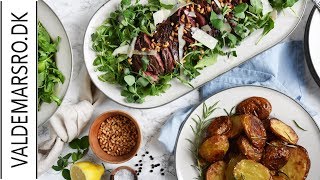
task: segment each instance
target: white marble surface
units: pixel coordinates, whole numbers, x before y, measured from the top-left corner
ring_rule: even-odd
[[[172,113],[181,108],[194,104],[199,103],[199,92],[196,90],[188,94],[171,103],[161,107],[153,109],[145,110],[130,109],[119,105],[107,99],[104,103],[97,107],[92,118],[93,119],[104,111],[115,109],[125,110],[134,116],[140,123],[143,135],[143,143],[137,157],[124,164],[133,167],[141,158],[143,161],[143,166],[142,173],[140,173],[139,179],[152,179],[156,180],[165,179],[176,179],[174,167],[174,157],[164,149],[162,145],[157,140],[158,134],[161,127]],[[73,50],[74,66],[73,79],[76,79],[80,69],[84,64],[82,50],[82,43],[86,27],[90,19],[97,9],[107,1],[105,0],[44,0],[55,12],[62,21],[69,36]],[[303,98],[309,99],[312,103],[311,104],[317,112],[320,112],[320,103],[319,88],[306,70],[306,79],[308,86],[305,90],[309,95]],[[295,31],[287,40],[303,40],[305,24],[313,4],[309,2],[303,19]],[[38,179],[49,180],[63,179],[61,175],[56,172],[50,170]],[[40,142],[48,138],[49,133],[46,124],[38,129],[38,141]],[[74,102],[70,93],[77,89],[74,87],[68,90],[66,97],[66,102]],[[88,155],[85,159],[92,160],[98,163],[101,163],[90,151]],[[151,164],[157,164],[158,162],[162,165],[151,173],[148,171],[151,170]],[[118,166],[112,165],[105,163],[106,169],[111,169]],[[141,154],[145,153],[145,151],[149,151],[149,155],[142,159]],[[160,168],[164,168],[165,176],[160,175]],[[319,115],[315,119],[320,125],[320,117]],[[150,161],[149,156],[150,155],[154,156],[154,161]],[[83,134],[86,135],[88,130],[89,125]],[[68,152],[68,148],[66,148],[64,154]]]

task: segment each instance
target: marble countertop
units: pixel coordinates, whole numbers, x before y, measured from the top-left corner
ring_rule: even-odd
[[[133,167],[142,159],[143,168],[138,179],[152,179],[156,180],[167,179],[165,180],[177,179],[175,174],[174,163],[174,157],[168,152],[164,148],[157,140],[160,129],[172,113],[187,106],[199,103],[199,94],[197,90],[194,91],[164,106],[157,108],[144,110],[132,109],[122,106],[108,99],[102,104],[96,108],[92,119],[93,119],[106,110],[119,109],[127,111],[137,119],[138,119],[141,126],[143,137],[142,147],[138,153],[138,155],[128,162],[123,164]],[[103,5],[107,0],[70,0],[66,1],[62,0],[44,0],[55,12],[62,22],[69,36],[73,49],[74,67],[73,78],[75,79],[81,68],[84,65],[82,49],[83,39],[85,31],[90,19],[99,7]],[[319,88],[314,81],[307,70],[306,79],[308,83],[308,87],[305,91],[309,92],[309,96],[304,98],[309,99],[317,112],[320,112],[320,103]],[[305,25],[310,12],[312,8],[312,3],[308,2],[306,10],[303,18],[296,30],[285,40],[303,40]],[[42,175],[39,179],[50,180],[63,179],[61,175],[56,172],[49,170],[48,172]],[[38,141],[40,142],[48,138],[49,134],[48,127],[45,125],[38,129]],[[93,154],[90,150],[85,159],[100,162]],[[151,164],[159,164],[161,165],[150,174]],[[66,96],[66,100],[72,102],[71,90],[69,90]],[[120,165],[112,165],[105,163],[106,169],[112,169]],[[314,118],[320,125],[320,116]],[[164,175],[161,175],[160,170],[162,167],[164,170]],[[147,151],[150,153],[144,157],[141,156]],[[155,159],[151,161],[149,157],[151,154]],[[88,129],[86,129],[84,134],[88,134]],[[67,147],[63,154],[67,153],[68,149]]]

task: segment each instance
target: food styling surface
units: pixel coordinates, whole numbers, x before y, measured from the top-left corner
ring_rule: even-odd
[[[135,165],[143,164],[139,179],[160,179],[173,180],[177,179],[174,167],[174,156],[167,152],[161,144],[157,140],[159,131],[165,122],[172,113],[182,108],[199,103],[199,91],[194,91],[170,103],[158,108],[143,110],[127,108],[107,99],[95,109],[92,119],[94,119],[99,115],[107,110],[117,109],[126,111],[136,118],[139,123],[140,124],[143,136],[143,140],[141,148],[137,155],[131,160],[123,164],[137,169]],[[81,69],[84,65],[82,48],[85,31],[90,19],[97,9],[104,4],[107,0],[71,0],[67,1],[59,0],[44,0],[55,12],[57,14],[64,25],[69,36],[72,46],[74,58],[74,65],[73,78],[76,79]],[[312,78],[308,71],[306,71],[307,75],[309,96],[304,98],[309,99],[316,111],[320,112],[320,98],[315,95],[320,90]],[[304,29],[307,18],[312,7],[312,3],[309,2],[303,19],[295,31],[287,40],[303,40]],[[43,126],[38,129],[38,141],[40,142],[49,137],[49,130],[47,126]],[[75,101],[72,96],[72,92],[77,89],[77,84],[72,83],[66,95],[64,100],[66,103]],[[56,180],[57,176],[62,177],[51,169],[46,174],[42,175],[40,179],[51,180]],[[89,153],[85,160],[91,160],[98,163],[101,161],[89,151]],[[120,165],[112,165],[105,163],[107,169],[113,169]],[[314,118],[320,125],[320,114]],[[150,172],[152,164],[157,166],[153,172]],[[80,137],[88,134],[88,127]],[[62,152],[65,154],[68,152]]]

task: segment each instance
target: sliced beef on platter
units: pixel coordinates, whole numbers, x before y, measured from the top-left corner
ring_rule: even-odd
[[[163,74],[165,72],[164,65],[162,61],[161,57],[158,52],[156,55],[152,56],[148,56],[149,62],[149,66],[148,64],[147,70],[154,73],[154,74],[159,75]]]
[[[153,36],[154,41],[161,44],[165,44],[165,43],[170,41],[170,39],[169,37],[171,36],[173,29],[173,25],[172,27],[171,22],[169,19],[167,20],[162,23],[158,24],[155,32]]]
[[[199,25],[201,27],[207,25],[208,23],[205,17],[206,16],[204,16],[198,12],[196,11],[195,10],[196,17],[196,21]]]
[[[142,56],[138,55],[133,55],[132,58],[132,65],[133,71],[138,72],[141,68],[142,70],[143,64],[142,66],[142,62],[141,60]]]
[[[174,61],[178,61],[179,59],[179,44],[177,39],[175,39],[170,43],[170,47],[169,45]]]
[[[145,71],[147,72],[143,72],[145,76],[151,77],[151,80],[154,81],[154,82],[159,80],[159,77],[151,72],[149,71]]]
[[[156,75],[163,74],[164,72],[164,66],[160,56],[159,53],[156,53],[156,55],[149,55],[147,56],[149,60],[149,64],[147,68],[147,70],[155,74]],[[151,45],[152,43],[148,35],[144,34],[145,33],[140,33],[137,39],[135,46],[135,50],[143,51],[147,51],[152,50],[152,46]],[[137,72],[138,71],[142,68],[142,56],[140,55],[133,55],[133,59],[132,64],[133,70]]]
[[[173,56],[169,48],[165,48],[161,50],[161,55],[164,65],[165,69],[165,73],[169,73],[173,72],[175,63]]]

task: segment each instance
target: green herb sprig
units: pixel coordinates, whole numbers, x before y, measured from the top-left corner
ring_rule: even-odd
[[[235,106],[233,106],[230,110],[230,111],[225,110],[227,109],[223,109],[227,116],[229,116],[229,117],[235,114]]]
[[[195,137],[194,140],[189,139],[185,139],[193,146],[190,150],[196,160],[196,164],[190,166],[194,167],[197,170],[199,174],[197,178],[196,179],[200,180],[204,180],[205,179],[204,174],[204,170],[208,167],[202,163],[201,164],[201,159],[199,156],[199,146],[201,145],[202,139],[204,135],[204,130],[206,129],[210,122],[209,116],[217,109],[218,109],[217,104],[220,102],[217,102],[213,104],[213,105],[208,107],[205,102],[204,104],[203,102],[203,109],[202,114],[201,116],[197,115],[196,114],[196,118],[192,118],[192,119],[195,124],[194,126],[190,126]]]
[[[307,130],[303,128],[294,120],[293,119],[294,124],[300,129],[304,131],[308,131]]]
[[[68,168],[69,165],[75,163],[87,154],[89,150],[89,141],[88,136],[85,136],[80,139],[77,138],[70,142],[69,145],[70,148],[76,150],[75,152],[69,153],[64,156],[60,156],[57,162],[57,165],[54,165],[53,164],[52,169],[56,171],[61,171],[63,177],[67,180],[71,180],[70,174],[70,170]],[[71,157],[71,162],[70,160]]]

